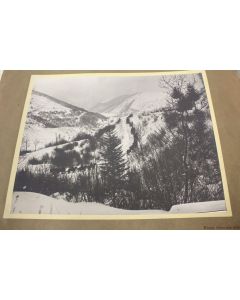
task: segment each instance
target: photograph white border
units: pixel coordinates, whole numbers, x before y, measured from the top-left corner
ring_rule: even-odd
[[[159,71],[153,72],[154,71],[134,72],[121,72],[117,71],[115,72],[97,72],[87,73],[56,74],[36,75],[32,75],[30,81],[22,115],[17,141],[14,156],[8,188],[4,213],[3,218],[12,219],[25,219],[70,220],[116,220],[159,219],[200,218],[217,217],[232,217],[232,212],[228,187],[222,152],[218,129],[208,82],[207,76],[205,71],[173,71],[163,72]],[[32,90],[35,80],[44,77],[57,77],[96,76],[140,76],[169,75],[192,74],[196,74],[202,73],[204,84],[206,91],[211,116],[214,133],[219,161],[222,179],[226,207],[226,211],[190,213],[183,213],[150,214],[128,215],[72,215],[50,214],[21,214],[11,213],[12,197],[19,156],[28,111],[31,99]]]

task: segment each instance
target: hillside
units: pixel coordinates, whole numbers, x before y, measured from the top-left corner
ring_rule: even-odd
[[[37,148],[43,148],[47,143],[54,142],[58,139],[64,139],[68,141],[75,137],[77,133],[82,132],[94,133],[96,129],[97,129],[106,123],[107,119],[106,117],[98,113],[90,112],[82,108],[70,104],[45,94],[37,91],[33,91],[29,109],[27,116],[25,131],[22,147],[22,150],[35,150],[35,144],[37,144]]]
[[[56,103],[57,104],[61,105],[63,107],[69,108],[73,110],[77,110],[86,111],[85,109],[78,107],[74,105],[68,103],[64,101],[51,96],[41,92],[34,90],[33,89],[32,94],[35,95],[46,98],[46,99],[51,100],[51,101]]]
[[[133,113],[150,111],[161,108],[165,103],[165,95],[161,92],[151,92],[137,93],[129,95],[123,95],[110,100],[105,102],[101,102],[93,107],[92,108],[93,111],[102,113],[107,116],[124,116]]]
[[[27,120],[27,124],[31,125],[35,125],[43,127],[53,128],[62,127],[90,126],[96,126],[99,121],[106,120],[106,117],[97,113],[90,112],[82,108],[74,106],[70,104],[47,95],[36,91],[33,91],[29,110]]]
[[[121,106],[124,101],[126,101],[131,97],[132,97],[138,93],[134,93],[136,94],[124,95],[122,95],[114,98],[108,101],[102,102],[100,102],[92,107],[92,111],[102,113],[109,113],[113,110],[118,106]]]
[[[91,109],[99,112],[91,112],[79,107],[70,104],[38,91],[33,91],[27,118],[23,142],[21,149],[23,151],[27,149],[31,151],[44,148],[47,144],[56,142],[61,139],[69,142],[74,139],[78,133],[85,133],[93,135],[100,129],[106,127],[111,121],[116,120],[120,117],[120,122],[115,127],[117,135],[121,139],[124,152],[127,152],[133,142],[133,136],[129,127],[126,123],[126,117],[133,113],[133,125],[137,131],[142,133],[143,142],[147,141],[148,135],[155,131],[161,125],[161,112],[153,112],[163,105],[163,102],[160,94],[154,92],[150,93],[137,93],[129,95],[123,95],[106,102],[100,103]],[[110,120],[108,117],[112,117]]]

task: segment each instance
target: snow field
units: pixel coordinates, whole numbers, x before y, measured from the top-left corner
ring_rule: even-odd
[[[111,207],[100,203],[92,202],[82,202],[76,203],[70,202],[60,199],[53,198],[48,196],[36,193],[28,192],[13,192],[12,213],[35,214],[61,214],[84,215],[121,215],[142,214],[155,213],[153,214],[165,213],[165,211],[159,210],[153,210],[150,212],[147,210],[137,211],[139,210],[125,210]]]
[[[165,214],[169,212],[161,210],[125,210],[111,207],[100,203],[92,202],[77,202],[79,203],[68,202],[62,199],[53,198],[48,196],[36,193],[28,192],[14,192],[13,195],[12,208],[11,212],[21,214],[55,214],[90,215],[127,215],[150,214]],[[198,213],[218,211],[226,211],[225,200],[219,201],[211,201],[205,202],[176,205],[172,207],[169,213]]]

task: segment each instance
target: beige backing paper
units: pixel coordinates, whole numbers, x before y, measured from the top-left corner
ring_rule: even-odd
[[[61,74],[43,75],[32,75],[30,81],[22,115],[16,147],[12,167],[6,200],[6,204],[3,218],[30,219],[58,219],[81,220],[124,220],[131,219],[129,220],[146,219],[167,219],[190,218],[223,217],[231,217],[232,213],[226,175],[218,129],[211,96],[208,82],[206,72],[202,71],[177,71],[173,72],[136,72],[120,73],[116,72],[100,73]],[[44,76],[69,76],[67,77],[75,76],[129,76],[142,76],[165,75],[188,74],[194,74],[197,73],[201,73],[203,77],[208,100],[217,148],[221,172],[227,211],[221,212],[195,213],[177,214],[171,213],[161,214],[117,215],[65,215],[43,214],[11,214],[12,195],[20,150],[28,110],[31,99],[32,88],[35,79]]]
[[[223,215],[216,213],[214,217],[201,214],[201,216],[177,216],[166,218],[148,219],[148,216],[144,216],[144,219],[137,219],[135,214],[134,219],[77,219],[73,220],[55,219],[23,219],[3,218],[3,215],[8,191],[11,185],[12,175],[14,168],[13,160],[18,150],[16,146],[16,142],[20,134],[19,130],[24,109],[27,103],[26,98],[31,76],[34,75],[47,75],[80,74],[77,76],[82,76],[90,73],[96,75],[100,73],[107,75],[112,72],[116,75],[125,74],[159,74],[160,71],[77,71],[24,70],[26,71],[4,71],[0,83],[0,193],[0,229],[240,229],[240,162],[239,158],[240,148],[240,79],[235,71],[207,71],[206,76],[204,75],[206,88],[208,93],[208,100],[211,91],[210,109],[214,125],[214,129],[218,150],[220,149],[220,153],[219,157],[225,183],[225,196],[227,186],[227,192],[230,196],[228,199],[228,212]],[[207,76],[208,83],[205,81]],[[227,177],[228,187],[226,184]]]

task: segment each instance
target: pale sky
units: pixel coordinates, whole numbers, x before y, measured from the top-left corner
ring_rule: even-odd
[[[34,86],[35,90],[42,92],[77,106],[89,109],[98,103],[107,101],[119,96],[137,93],[158,91],[162,94],[163,90],[159,86],[159,81],[160,77],[155,75],[156,76],[151,76],[119,77],[115,76],[111,77],[107,76],[68,76],[64,77],[60,76],[44,76],[36,79]]]
[[[35,78],[35,83],[33,87],[37,91],[45,93],[58,99],[89,110],[99,102],[105,102],[122,95],[129,95],[137,93],[152,92],[156,92],[163,96],[165,95],[165,91],[159,86],[160,79],[163,75],[133,76],[114,76],[110,75],[98,76],[92,75],[80,76],[74,75],[48,76],[43,76]],[[185,76],[190,83],[195,77],[195,84],[197,88],[202,85],[201,80],[195,76],[190,74]]]

